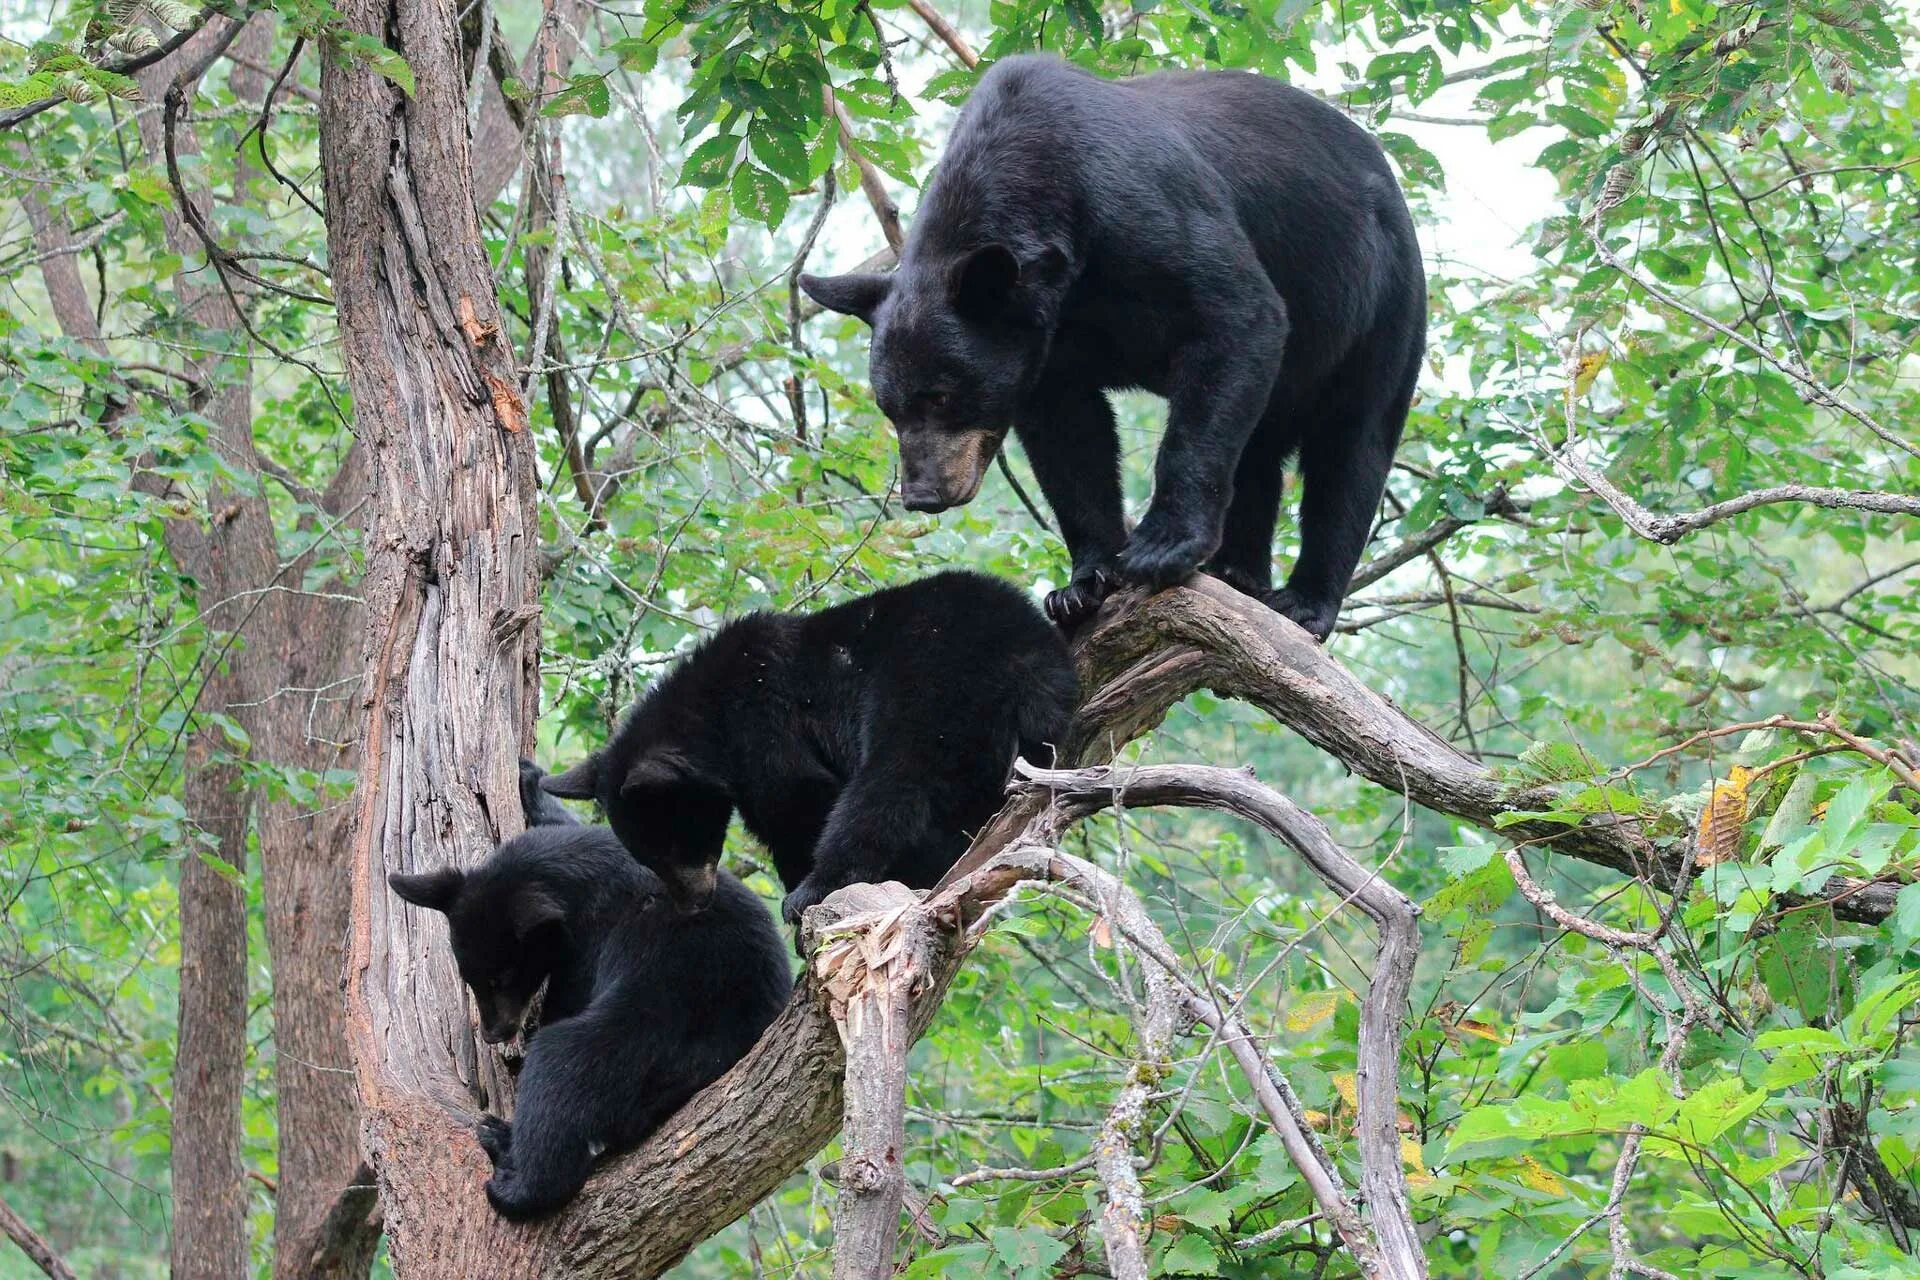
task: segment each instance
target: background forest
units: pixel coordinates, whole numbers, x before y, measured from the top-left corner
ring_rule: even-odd
[[[1504,780],[1547,788],[1535,822],[1628,821],[1688,852],[1673,887],[1408,803],[1249,705],[1196,693],[1122,758],[1251,766],[1424,908],[1400,1088],[1404,1171],[1434,1277],[1920,1277],[1920,572],[1920,11],[1908,0],[1495,2],[1338,0],[465,0],[456,15],[482,246],[500,301],[494,404],[532,444],[538,481],[538,759],[575,760],[665,665],[731,613],[814,607],[951,564],[1059,586],[1067,561],[1016,447],[971,507],[928,518],[898,506],[892,434],[864,386],[865,328],[806,305],[795,277],[889,257],[980,64],[1042,48],[1115,76],[1175,67],[1241,67],[1312,88],[1377,132],[1416,210],[1431,283],[1431,356],[1372,546],[1329,651],[1347,670]],[[0,2],[0,1223],[86,1277],[385,1275],[339,1002],[367,653],[371,446],[356,446],[346,269],[329,247],[360,214],[323,183],[320,120],[361,72],[399,103],[426,91],[427,67],[325,0]],[[910,1060],[907,1276],[1108,1275],[1090,1143],[1139,1059],[1135,981],[1106,922],[1062,895],[1023,891],[1003,906]],[[1336,1163],[1353,1172],[1357,1002],[1373,952],[1364,927],[1271,835],[1212,813],[1134,811],[1086,822],[1065,847],[1124,876],[1191,971],[1234,993]],[[1167,1052],[1137,1145],[1154,1275],[1347,1277],[1359,1274],[1212,1041],[1183,1036]],[[675,1270],[676,1276],[826,1276],[832,1263],[830,1148]],[[1145,501],[1162,404],[1121,398],[1133,511]],[[777,905],[778,880],[737,831],[728,864]],[[442,303],[478,346],[491,322],[464,297]],[[28,1254],[0,1242],[0,1278],[39,1274]],[[334,141],[330,164],[389,165]]]

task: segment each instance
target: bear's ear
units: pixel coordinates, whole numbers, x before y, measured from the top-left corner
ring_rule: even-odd
[[[893,279],[892,275],[873,273],[852,273],[844,275],[825,277],[802,273],[798,284],[812,299],[827,310],[856,317],[870,324],[877,308],[891,290]]]
[[[564,918],[564,906],[549,890],[538,886],[529,886],[512,899],[510,910],[516,938],[523,941],[540,928],[561,922]]]
[[[972,251],[954,267],[950,279],[950,295],[955,309],[965,318],[981,322],[993,321],[1004,317],[1014,310],[1016,293],[1021,283],[1020,262],[1011,249],[998,243],[983,246]]]
[[[1048,327],[1067,282],[1069,258],[1062,250],[1049,245],[1023,257],[1005,244],[992,243],[973,250],[952,269],[948,285],[953,307],[963,318],[979,323],[1008,322]]]
[[[601,766],[600,753],[595,752],[571,768],[557,775],[551,774],[540,777],[539,787],[549,795],[567,799],[593,800],[597,798]]]
[[[665,788],[696,787],[704,790],[725,791],[724,786],[679,749],[669,746],[654,746],[643,753],[628,770],[620,789],[622,794],[638,790]]]
[[[447,912],[457,898],[464,884],[465,873],[457,868],[444,868],[436,871],[416,874],[395,873],[389,876],[389,885],[396,894],[405,901],[425,909]]]

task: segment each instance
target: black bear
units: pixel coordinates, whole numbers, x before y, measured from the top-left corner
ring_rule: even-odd
[[[458,970],[474,997],[487,1043],[502,1043],[520,1030],[536,993],[546,983],[539,1026],[528,1043],[512,1122],[486,1116],[477,1133],[495,1168],[485,1191],[496,1212],[514,1220],[558,1210],[579,1191],[597,1154],[634,1147],[691,1097],[738,1061],[782,1010],[793,986],[785,948],[767,907],[734,878],[720,877],[709,910],[689,917],[672,909],[656,876],[637,863],[607,829],[581,825],[538,789],[539,769],[522,766],[523,805],[533,825],[470,872],[451,869],[388,878],[392,889],[407,902],[446,914]]]
[[[843,885],[894,880],[929,888],[962,854],[972,833],[1000,808],[1015,754],[1048,764],[1075,707],[1076,675],[1063,640],[1023,592],[999,580],[967,572],[944,572],[807,615],[760,612],[728,622],[642,696],[604,750],[541,784],[556,796],[597,799],[614,831],[638,859],[658,873],[683,909],[696,911],[709,895],[732,811],[765,846],[788,893],[782,910],[789,921]]]
[[[1071,626],[1122,581],[1164,587],[1204,567],[1325,639],[1330,632],[1371,527],[1413,392],[1425,340],[1425,280],[1411,216],[1379,145],[1336,108],[1288,85],[1239,72],[1168,73],[1112,82],[1038,54],[996,62],[964,107],[893,274],[800,278],[816,302],[872,324],[872,391],[899,434],[904,505],[933,512],[970,501],[1009,428],[1019,437],[1072,555],[1072,580],[1046,601],[1054,620]],[[1170,402],[1149,509],[1130,537],[1124,525],[1115,421],[1105,390],[1147,388]],[[1286,459],[1297,456],[1303,479],[1299,557],[1284,590],[1272,591],[1271,545]]]

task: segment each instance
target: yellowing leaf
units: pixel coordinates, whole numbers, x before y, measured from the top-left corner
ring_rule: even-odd
[[[1331,1118],[1326,1112],[1308,1109],[1303,1112],[1304,1117],[1310,1127],[1318,1131],[1324,1132],[1329,1130],[1331,1126]]]
[[[1521,1156],[1521,1170],[1518,1176],[1520,1183],[1535,1190],[1553,1194],[1562,1194],[1565,1190],[1565,1185],[1559,1177],[1530,1156]]]
[[[1349,1108],[1357,1111],[1357,1083],[1355,1073],[1335,1073],[1331,1078],[1333,1084],[1340,1097]]]
[[[1424,1167],[1420,1143],[1411,1136],[1402,1136],[1400,1146],[1407,1182],[1411,1190],[1424,1190],[1437,1185],[1437,1181]]]
[[[1607,363],[1610,355],[1604,350],[1583,353],[1578,360],[1573,382],[1573,391],[1576,396],[1585,396],[1590,390],[1594,382]]]
[[[1697,834],[1697,864],[1703,867],[1727,861],[1737,855],[1740,845],[1740,833],[1747,816],[1747,793],[1754,771],[1743,766],[1733,766],[1728,779],[1715,782],[1708,804],[1703,808]]]
[[[1291,1032],[1303,1032],[1330,1018],[1338,1007],[1342,998],[1338,992],[1322,991],[1309,993],[1299,998],[1288,1011],[1284,1020],[1284,1027]]]

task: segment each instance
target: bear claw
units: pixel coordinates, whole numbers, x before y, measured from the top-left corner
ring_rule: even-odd
[[[486,1115],[476,1124],[476,1137],[479,1144],[496,1167],[509,1156],[511,1148],[511,1123],[493,1115]]]
[[[1120,584],[1115,576],[1108,568],[1096,567],[1088,570],[1077,572],[1067,585],[1048,594],[1044,606],[1046,614],[1055,625],[1067,630],[1097,611],[1100,605]]]

